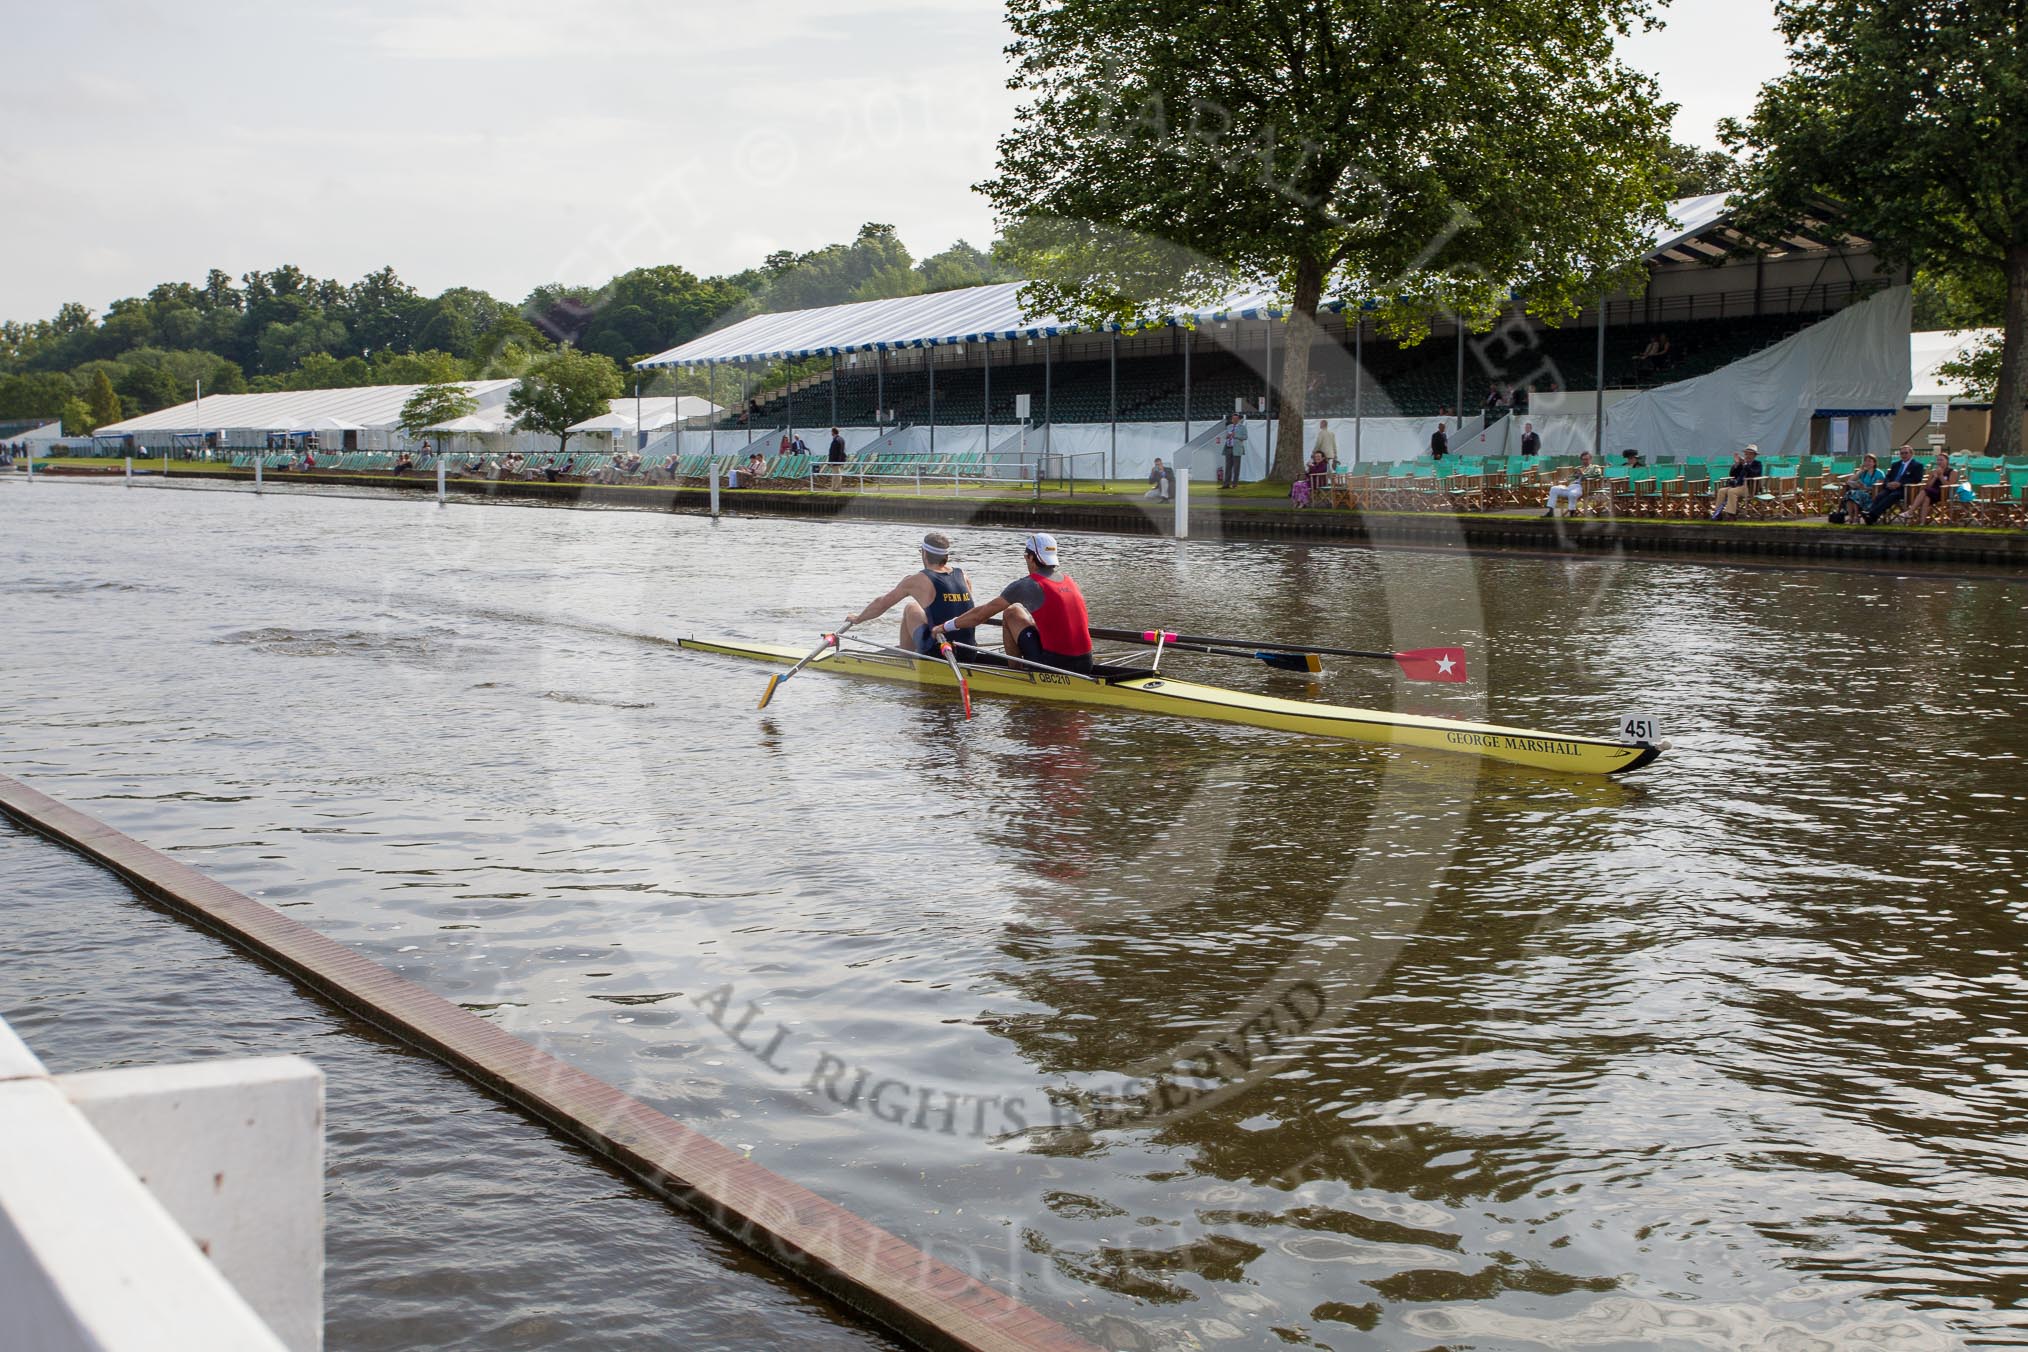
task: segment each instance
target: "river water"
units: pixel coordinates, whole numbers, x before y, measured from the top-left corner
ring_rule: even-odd
[[[911,567],[913,528],[47,484],[1,486],[0,766],[361,950],[1112,1346],[1935,1348],[2028,1341],[2028,983],[2020,976],[2028,589],[2011,580],[1089,537],[1064,540],[1097,621],[1377,648],[1460,642],[1474,657],[1467,686],[1401,686],[1384,667],[1333,665],[1317,696],[1607,736],[1622,712],[1656,714],[1674,749],[1636,777],[1610,783],[1144,716],[981,699],[970,723],[944,695],[806,675],[757,712],[763,668],[674,648],[689,633],[806,644]],[[1019,536],[952,522],[979,590],[1010,578]],[[1299,697],[1306,683],[1247,663],[1175,662],[1177,674]]]

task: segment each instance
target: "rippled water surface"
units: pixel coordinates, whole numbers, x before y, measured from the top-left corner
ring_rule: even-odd
[[[629,1187],[592,1159],[427,1059],[316,1001],[214,937],[153,908],[97,865],[0,819],[0,1014],[52,1073],[230,1057],[298,1054],[313,1058],[325,1077],[325,1348],[332,1352],[396,1352],[417,1348],[486,1352],[527,1348],[581,1352],[620,1347],[877,1349],[893,1345],[717,1237],[675,1219],[661,1202]]]
[[[808,644],[909,567],[914,529],[39,484],[1,484],[0,767],[275,905],[1028,1300],[1108,1346],[1933,1348],[2028,1341],[2028,985],[2020,975],[2028,589],[2010,581],[1098,538],[1065,541],[1097,620],[1371,647],[1463,642],[1475,659],[1469,686],[1406,686],[1357,663],[1328,670],[1319,697],[1605,735],[1622,711],[1658,713],[1674,750],[1628,782],[1595,782],[1235,728],[982,698],[969,724],[947,696],[806,675],[757,712],[763,668],[674,648],[690,632]],[[1010,577],[1019,537],[952,522],[981,590]],[[1180,674],[1300,697],[1301,680],[1204,658]]]

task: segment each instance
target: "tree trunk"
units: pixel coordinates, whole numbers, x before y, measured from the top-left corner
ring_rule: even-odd
[[[2015,457],[2022,454],[2021,433],[2024,399],[2028,399],[2028,243],[2011,244],[2005,259],[2007,290],[2002,353],[1986,455],[1998,457]]]
[[[1304,434],[1311,347],[1318,333],[1317,314],[1324,278],[1322,261],[1306,257],[1297,264],[1291,317],[1287,325],[1279,391],[1280,423],[1269,475],[1274,481],[1292,483],[1303,475],[1305,469]]]

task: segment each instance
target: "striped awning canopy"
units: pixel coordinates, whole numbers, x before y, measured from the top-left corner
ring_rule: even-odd
[[[640,366],[699,366],[733,362],[794,359],[859,352],[1039,338],[1086,331],[1085,327],[1052,317],[1025,315],[1017,298],[1022,285],[1016,281],[923,295],[756,315],[636,363]],[[1720,193],[1675,200],[1668,219],[1651,240],[1647,260],[1672,263],[1724,255],[1728,249],[1751,243],[1728,228],[1734,196]],[[1288,301],[1272,291],[1259,290],[1233,295],[1207,308],[1159,315],[1153,322],[1170,325],[1284,318]],[[1766,245],[1778,251],[1823,244],[1813,233],[1802,230]],[[1334,303],[1322,307],[1334,312],[1344,307]]]

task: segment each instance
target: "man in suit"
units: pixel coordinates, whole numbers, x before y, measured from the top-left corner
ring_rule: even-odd
[[[1220,488],[1232,488],[1238,486],[1248,439],[1248,432],[1241,413],[1235,412],[1229,415],[1226,423],[1215,439],[1223,453],[1223,471]]]
[[[1925,471],[1923,463],[1915,459],[1912,444],[1904,444],[1899,449],[1898,458],[1891,464],[1863,516],[1867,525],[1875,525],[1883,514],[1902,503],[1910,490],[1923,482]]]
[[[1527,457],[1538,456],[1541,452],[1541,437],[1534,429],[1531,422],[1524,425],[1524,432],[1520,440],[1520,455]]]

